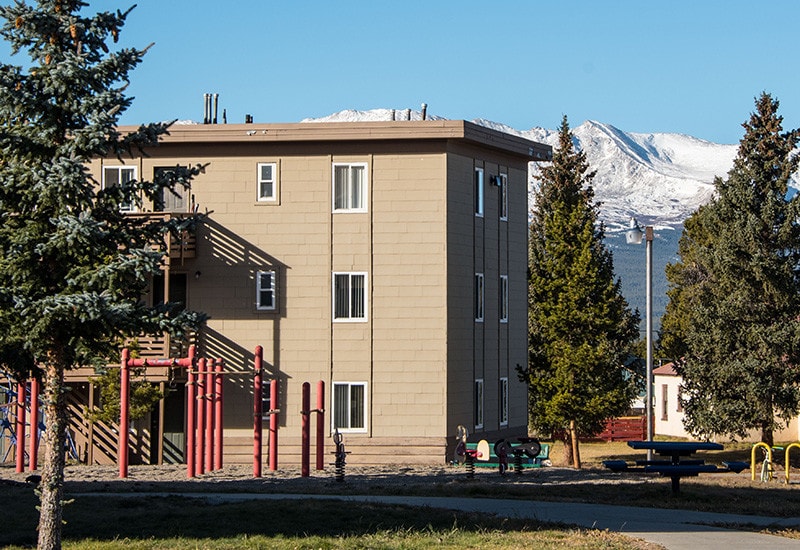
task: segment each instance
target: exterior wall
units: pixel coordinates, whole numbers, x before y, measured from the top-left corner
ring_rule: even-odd
[[[156,167],[201,163],[206,172],[194,180],[191,194],[199,212],[208,212],[197,233],[197,257],[169,265],[172,273],[185,273],[188,280],[187,306],[211,316],[200,338],[200,356],[225,359],[225,462],[252,461],[252,368],[255,346],[263,346],[266,379],[279,379],[280,401],[269,406],[280,409],[280,461],[299,461],[301,384],[311,382],[313,407],[316,380],[325,381],[326,434],[332,433],[333,383],[342,382],[366,383],[366,427],[344,432],[350,463],[391,462],[443,463],[459,423],[474,431],[473,385],[476,377],[485,379],[485,420],[481,438],[492,434],[523,435],[526,423],[526,388],[516,377],[515,364],[525,365],[527,354],[527,157],[447,139],[304,141],[242,143],[204,138],[167,140],[134,162],[140,178],[151,179]],[[364,163],[368,173],[368,211],[332,213],[333,163]],[[367,313],[365,321],[332,321],[333,272],[367,273]],[[256,310],[256,272],[276,271],[277,308],[273,311]],[[277,197],[273,202],[257,201],[257,163],[277,164]],[[483,220],[474,217],[473,167],[483,166],[486,176],[486,212]],[[489,186],[489,175],[508,174],[510,220],[499,221],[497,188]],[[474,322],[474,274],[480,265],[486,280],[486,322]],[[510,318],[507,324],[498,321],[499,275],[510,276]],[[499,424],[499,377],[509,380],[509,423]],[[99,178],[100,162],[91,164]]]
[[[450,447],[454,446],[457,426],[461,425],[467,428],[472,440],[526,435],[527,417],[527,387],[517,378],[516,365],[527,365],[527,164],[465,148],[457,148],[448,158],[448,276],[449,297],[448,346],[450,361],[448,372],[448,431]],[[507,220],[500,220],[499,188],[490,183],[491,176],[507,175],[509,208]],[[484,319],[481,323],[475,320],[475,273],[483,273],[485,289]],[[476,167],[484,172],[484,213],[482,217],[475,215],[475,195],[474,180]],[[507,275],[509,282],[509,320],[500,323],[500,275]],[[475,410],[475,382],[478,378],[484,381],[484,417],[482,426],[476,425]],[[507,379],[509,392],[508,423],[500,423],[500,378]]]
[[[684,429],[683,422],[684,414],[679,406],[680,384],[681,380],[680,376],[660,375],[654,375],[654,381],[653,392],[655,405],[654,414],[655,434],[669,436],[688,438],[693,437]],[[664,397],[665,387],[667,399],[665,403]]]

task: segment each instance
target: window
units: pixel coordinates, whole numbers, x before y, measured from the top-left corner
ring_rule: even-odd
[[[475,382],[474,408],[475,422],[475,429],[479,429],[483,428],[484,422],[484,383],[483,379],[476,379]]]
[[[668,395],[668,384],[662,384],[662,410],[661,421],[668,421],[668,410],[669,406]]]
[[[500,275],[500,323],[508,323],[508,308],[509,304],[508,283],[508,275]]]
[[[275,271],[258,271],[256,278],[256,293],[257,297],[256,310],[275,310],[276,299],[276,275]]]
[[[333,427],[341,431],[366,431],[366,383],[362,382],[334,382],[333,387]]]
[[[276,191],[276,181],[277,167],[276,163],[257,163],[257,200],[260,202],[276,201],[277,194]]]
[[[366,320],[366,307],[367,303],[366,294],[366,273],[333,273],[333,314],[334,320]]]
[[[500,412],[499,410],[500,425],[508,425],[509,401],[509,394],[508,377],[501,377],[499,381],[499,396]]]
[[[677,407],[676,412],[680,413],[684,412],[683,402],[682,398],[683,394],[683,387],[679,385],[677,393]]]
[[[481,217],[484,215],[484,170],[481,168],[475,168],[475,179],[474,183],[475,201],[475,215]]]
[[[367,189],[366,176],[366,164],[333,164],[333,210],[336,212],[366,212]]]
[[[475,322],[483,322],[484,318],[484,275],[481,273],[475,273]]]
[[[126,166],[105,166],[103,169],[103,180],[102,184],[104,189],[108,189],[115,186],[128,183],[136,179],[136,175],[135,168]],[[127,212],[133,212],[136,210],[135,206],[132,202],[120,203],[120,211]]]
[[[500,174],[497,178],[497,182],[499,193],[500,220],[507,221],[508,217],[508,199],[507,178],[507,174]]]
[[[185,189],[181,184],[177,184],[174,191],[167,189],[161,189],[160,193],[154,204],[154,211],[183,213],[187,211],[187,206],[184,195],[189,193],[188,189]],[[176,167],[156,167],[154,170],[154,181],[158,181],[167,178],[174,177],[172,174],[176,171]]]

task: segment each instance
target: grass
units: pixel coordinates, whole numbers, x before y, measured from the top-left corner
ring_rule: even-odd
[[[615,533],[541,524],[531,520],[505,520],[490,516],[431,509],[361,503],[328,503],[317,501],[253,501],[213,504],[178,496],[125,499],[109,496],[83,496],[65,507],[64,543],[66,548],[311,548],[427,548],[433,545],[446,548],[642,548],[655,548]],[[479,472],[474,480],[443,482],[408,477],[408,483],[320,483],[314,492],[486,497],[606,503],[791,517],[800,509],[800,495],[795,484],[783,484],[783,469],[777,470],[778,479],[769,483],[752,482],[749,473],[703,475],[681,481],[681,494],[672,496],[668,479],[618,474],[618,483],[610,483],[601,461],[608,459],[637,460],[644,455],[622,443],[585,443],[580,446],[585,469],[577,481],[573,472],[565,472],[561,479],[555,469],[540,477],[536,471],[502,477],[491,471]],[[0,499],[6,503],[3,526],[0,530],[0,547],[29,547],[35,545],[36,498],[30,488],[11,483],[0,483]],[[750,461],[750,445],[727,445],[724,452],[705,453],[709,462],[728,460]],[[562,443],[551,446],[551,458],[555,466],[564,465]],[[774,533],[798,539],[798,531],[788,530]],[[202,485],[188,484],[198,490]]]
[[[614,533],[594,530],[584,530],[541,524],[532,520],[499,519],[493,516],[400,506],[353,503],[331,505],[323,501],[249,501],[214,505],[184,497],[148,497],[133,499],[107,497],[82,497],[65,508],[64,547],[78,549],[211,548],[215,549],[262,548],[290,549],[303,548],[388,548],[421,549],[435,546],[443,548],[510,548],[645,549],[654,547]],[[36,500],[29,488],[25,495],[15,494],[15,504],[6,515],[0,538],[0,547],[19,548],[35,545]]]

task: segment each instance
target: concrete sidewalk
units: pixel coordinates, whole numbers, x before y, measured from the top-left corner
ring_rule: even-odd
[[[248,500],[325,499],[407,505],[496,514],[501,517],[534,519],[546,522],[570,524],[588,528],[605,529],[622,533],[662,545],[670,550],[724,549],[729,550],[750,550],[755,548],[784,549],[800,549],[800,540],[796,540],[720,527],[724,525],[747,524],[762,527],[800,527],[800,517],[783,518],[677,510],[591,504],[537,501],[445,497],[382,496],[232,493],[186,493],[179,496],[204,499],[214,502],[228,502]],[[131,497],[154,496],[154,493],[113,493],[114,496]]]

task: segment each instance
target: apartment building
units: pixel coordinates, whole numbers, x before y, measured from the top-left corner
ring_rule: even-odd
[[[458,425],[466,426],[472,440],[525,435],[527,420],[527,393],[515,370],[527,361],[527,239],[529,163],[551,158],[551,147],[459,120],[173,126],[159,146],[134,159],[98,159],[90,166],[95,177],[107,186],[126,178],[151,179],[159,169],[199,163],[207,166],[184,195],[172,196],[131,215],[180,215],[193,211],[207,214],[194,233],[172,247],[162,277],[155,278],[149,300],[160,302],[165,296],[211,316],[196,340],[200,356],[225,359],[224,458],[227,463],[253,460],[253,362],[256,345],[264,348],[265,380],[279,380],[280,402],[267,405],[280,410],[279,456],[282,464],[299,463],[302,383],[325,381],[325,433],[342,432],[351,464],[400,463],[442,464],[451,459]],[[150,367],[146,378],[169,393],[142,429],[140,457],[143,462],[182,461],[185,429],[185,370]],[[175,341],[140,342],[143,354],[166,356],[183,353]],[[75,373],[72,379],[86,403],[95,399],[90,377]],[[102,453],[92,448],[92,461],[103,462]]]

